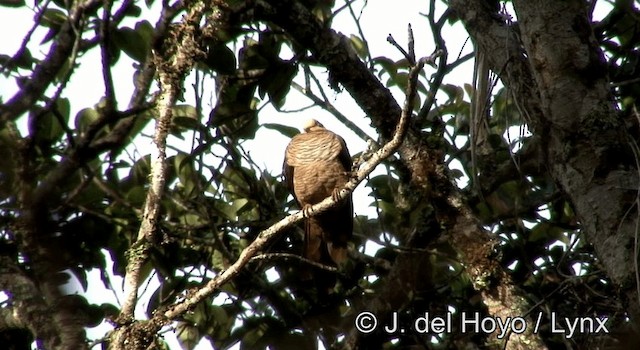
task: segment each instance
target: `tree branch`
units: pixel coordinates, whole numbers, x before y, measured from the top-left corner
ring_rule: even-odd
[[[0,257],[0,290],[7,292],[9,296],[10,306],[1,310],[6,310],[10,312],[3,315],[0,320],[0,330],[8,328],[24,328],[29,330],[35,338],[41,339],[49,348],[53,349],[55,344],[59,342],[59,332],[55,323],[51,322],[49,307],[46,302],[44,296],[40,293],[36,284],[8,257]]]

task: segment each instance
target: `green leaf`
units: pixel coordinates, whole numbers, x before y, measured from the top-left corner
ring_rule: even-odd
[[[93,304],[89,304],[85,311],[85,315],[87,316],[87,321],[84,326],[91,328],[96,327],[101,324],[105,317],[104,312],[100,306]]]
[[[100,117],[98,111],[92,108],[86,108],[81,110],[76,114],[74,122],[75,128],[81,133],[87,131],[88,127]]]
[[[37,143],[45,143],[41,145],[45,147],[45,144],[54,142],[59,139],[64,133],[64,128],[62,123],[66,124],[68,120],[70,107],[69,100],[65,98],[60,98],[55,103],[52,111],[41,114],[41,111],[36,111],[32,112],[31,118],[38,118],[35,122],[36,134],[35,134]]]
[[[174,158],[174,165],[176,173],[181,185],[183,186],[186,196],[189,197],[198,189],[197,182],[199,177],[197,172],[194,166],[192,157],[184,153],[178,153]]]
[[[153,25],[146,20],[142,20],[142,21],[137,22],[135,26],[135,31],[140,35],[147,46],[147,51],[150,50],[151,45],[155,31]]]
[[[225,45],[216,45],[209,48],[207,52],[207,56],[204,62],[210,69],[219,73],[228,75],[235,73],[237,63],[235,53]]]
[[[450,101],[454,102],[461,101],[463,98],[464,94],[464,90],[460,87],[455,85],[449,84],[445,84],[441,86],[440,85],[440,90],[444,92],[448,95]]]
[[[173,107],[173,113],[174,117],[182,117],[194,119],[199,119],[199,115],[196,108],[195,107],[190,105],[183,104],[181,105],[177,105]]]
[[[368,48],[365,42],[359,37],[355,35],[351,34],[350,37],[350,41],[353,47],[360,58],[365,59],[368,55]]]
[[[144,204],[146,197],[147,191],[144,187],[140,186],[135,186],[137,187],[134,187],[126,193],[125,198],[129,204],[135,207],[140,207]]]
[[[397,73],[398,67],[397,67],[395,62],[392,60],[386,57],[377,57],[372,59],[373,63],[376,65],[380,65],[383,69],[378,75],[379,79],[382,75],[382,72],[386,72],[388,73],[390,77],[394,77]]]
[[[390,203],[394,203],[394,195],[397,191],[399,181],[387,175],[379,175],[372,178],[367,182],[367,186],[372,188],[372,193],[376,198]]]
[[[10,69],[15,69],[15,67],[26,69],[32,69],[33,64],[37,61],[33,57],[29,49],[25,47],[25,49],[19,56],[14,59],[14,57],[7,55],[0,55],[0,65],[6,66]]]
[[[250,139],[254,138],[259,125],[257,115],[257,111],[250,106],[234,101],[230,101],[216,107],[216,109],[212,111],[211,126],[220,128],[225,135],[238,139],[242,138],[246,139]]]
[[[564,230],[548,222],[541,222],[532,228],[528,237],[528,241],[533,242],[544,240],[548,242],[559,240],[562,240]]]
[[[139,185],[145,185],[148,181],[148,177],[150,173],[150,165],[151,159],[150,155],[145,155],[147,156],[142,157],[135,162],[130,171],[129,177],[134,184]]]
[[[124,12],[125,16],[135,17],[139,17],[140,16],[142,12],[141,8],[133,3],[130,3],[129,5]]]
[[[67,15],[63,11],[56,9],[49,8],[44,11],[40,24],[45,27],[58,30],[67,20]]]
[[[55,106],[56,110],[62,117],[62,118],[65,122],[65,123],[69,120],[70,112],[70,108],[71,110],[69,99],[65,98],[60,98],[56,101]]]
[[[0,0],[0,6],[8,7],[13,8],[17,8],[25,6],[26,4],[24,0]]]
[[[202,337],[197,327],[193,326],[190,322],[177,321],[176,329],[175,331],[182,349],[189,350],[193,350]]]
[[[266,71],[264,76],[260,79],[259,94],[263,97],[265,93],[269,95],[270,101],[277,110],[278,110],[284,105],[285,99],[290,89],[291,82],[297,73],[297,69],[295,65],[286,63],[273,63],[271,67]]]
[[[173,122],[175,126],[192,130],[198,129],[201,125],[200,124],[200,116],[197,110],[194,106],[184,104],[173,107]],[[176,130],[176,132],[180,132],[180,130]]]
[[[218,250],[215,250],[211,256],[211,263],[212,267],[218,271],[222,271],[226,269],[229,264],[226,259],[224,255]]]
[[[300,133],[298,129],[296,128],[280,124],[272,123],[266,123],[262,125],[262,126],[266,128],[274,130],[279,132],[285,136],[291,138]]]
[[[142,63],[144,62],[150,49],[148,43],[140,32],[128,27],[117,28],[112,34],[112,37],[115,44],[131,58],[136,61]]]
[[[120,309],[114,305],[109,303],[103,303],[99,306],[102,310],[105,317],[110,317],[114,318],[118,316],[120,312]]]

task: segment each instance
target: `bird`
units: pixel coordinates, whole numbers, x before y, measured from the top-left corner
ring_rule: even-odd
[[[308,210],[311,206],[320,202],[331,195],[336,199],[339,192],[349,180],[352,163],[351,157],[344,139],[326,128],[315,119],[311,119],[303,126],[303,132],[294,136],[286,148],[283,166],[283,173],[288,187],[298,205],[305,215],[305,237],[303,251],[303,257],[311,261],[325,265],[336,267],[343,265],[347,259],[348,245],[353,233],[353,207],[351,194],[335,206],[322,213],[309,217]],[[317,282],[325,288],[332,289],[335,284],[335,276],[331,278],[325,273],[318,272],[315,277],[321,276],[325,281]]]

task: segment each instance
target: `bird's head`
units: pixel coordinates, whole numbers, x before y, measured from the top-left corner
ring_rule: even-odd
[[[317,129],[321,128],[325,128],[324,127],[321,123],[314,119],[309,119],[304,125],[303,130],[306,132],[310,132]]]

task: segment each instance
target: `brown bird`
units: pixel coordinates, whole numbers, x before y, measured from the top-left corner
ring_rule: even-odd
[[[324,128],[322,124],[312,118],[305,125],[304,132],[293,137],[286,149],[283,171],[288,186],[301,209],[305,211],[311,206],[330,196],[335,196],[349,180],[352,163],[348,149],[342,137]],[[337,266],[346,261],[347,253],[347,244],[352,236],[353,226],[353,208],[351,194],[342,202],[323,213],[305,219],[305,230],[304,257],[312,261],[331,266]],[[335,282],[328,282],[324,285],[329,288],[333,288]]]

